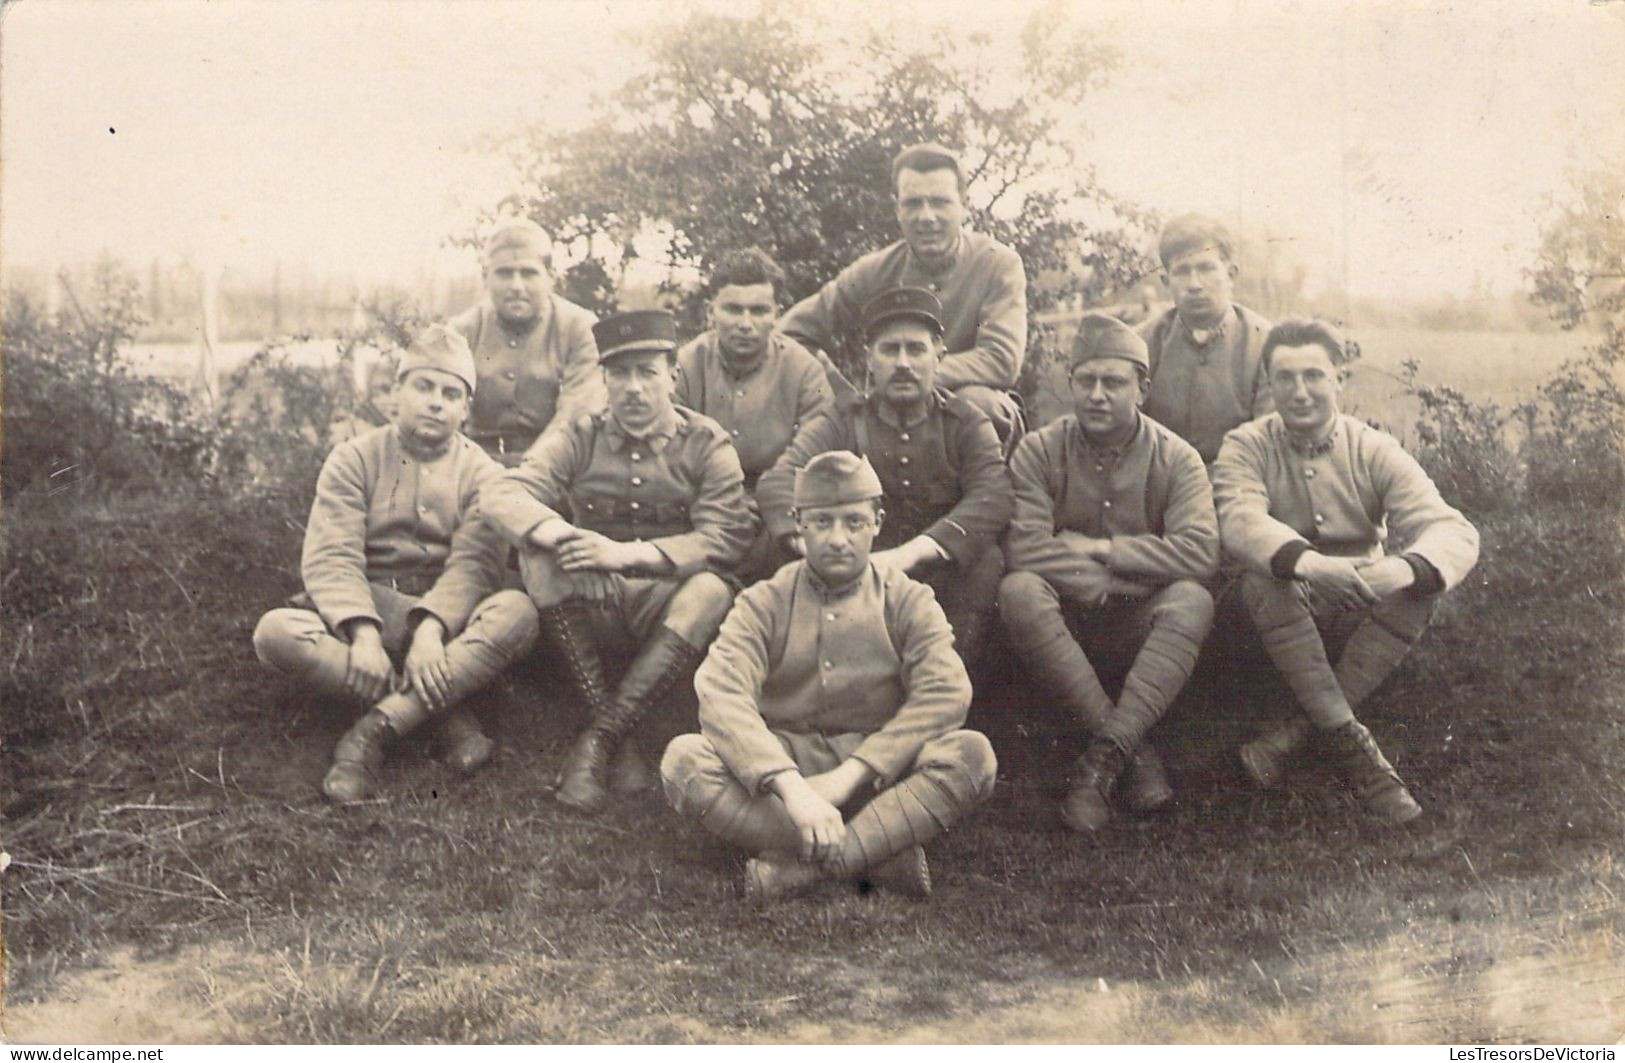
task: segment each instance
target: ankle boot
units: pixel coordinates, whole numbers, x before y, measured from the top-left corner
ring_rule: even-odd
[[[370,709],[341,738],[335,747],[333,764],[323,782],[324,795],[337,803],[346,804],[362,801],[368,797],[383,763],[385,742],[393,735],[387,716],[375,709]]]
[[[609,789],[612,793],[630,795],[646,792],[653,784],[653,774],[641,756],[635,737],[628,735],[616,748],[611,756],[608,769]]]
[[[1150,812],[1159,810],[1171,802],[1174,795],[1168,780],[1160,755],[1146,743],[1142,742],[1128,759],[1125,800],[1129,807],[1139,812]]]
[[[747,861],[744,879],[744,897],[747,903],[759,906],[808,891],[828,876],[821,865],[801,860],[792,853],[764,853]]]
[[[1080,833],[1091,833],[1104,827],[1110,818],[1110,793],[1125,765],[1126,758],[1120,748],[1110,741],[1094,740],[1075,764],[1070,789],[1061,806],[1062,819],[1069,828]]]
[[[693,671],[704,653],[668,628],[662,627],[634,659],[610,703],[595,716],[576,741],[567,758],[555,796],[562,804],[590,814],[601,811],[608,798],[608,765],[611,752],[677,679]]]
[[[496,748],[495,742],[485,735],[473,714],[465,709],[453,708],[444,713],[437,722],[435,737],[436,747],[448,765],[462,773],[473,773],[489,761]]]
[[[1385,757],[1368,729],[1356,719],[1325,735],[1341,764],[1342,771],[1349,784],[1369,812],[1396,824],[1406,823],[1421,815],[1422,810]]]
[[[1312,731],[1312,726],[1306,717],[1298,716],[1267,733],[1261,737],[1240,747],[1239,758],[1248,775],[1260,789],[1271,790],[1279,786],[1291,759],[1307,741]]]
[[[869,869],[864,875],[863,881],[875,886],[892,890],[906,896],[921,899],[929,897],[932,891],[932,882],[929,867],[923,847],[915,845],[887,861]]]

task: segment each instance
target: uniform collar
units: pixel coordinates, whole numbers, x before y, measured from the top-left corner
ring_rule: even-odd
[[[616,419],[612,409],[607,408],[603,419],[606,439],[613,451],[619,451],[629,442],[644,442],[651,450],[658,453],[665,448],[673,437],[685,427],[675,408],[671,407],[643,435],[637,436],[630,434]]]
[[[938,404],[937,394],[933,392],[928,394],[925,400],[918,408],[917,416],[905,422],[895,406],[876,394],[870,398],[869,404],[879,419],[891,427],[902,429],[909,429],[925,422]]]
[[[756,360],[748,366],[737,367],[730,363],[729,356],[722,347],[719,334],[713,331],[711,338],[711,349],[715,356],[717,365],[724,376],[733,381],[742,381],[750,379],[760,373],[769,361],[776,348],[779,338],[777,334],[771,334],[765,347]]]
[[[961,225],[953,245],[945,254],[931,264],[914,252],[911,245],[905,244],[908,249],[909,256],[920,272],[933,277],[941,277],[951,272],[959,263],[965,251],[967,240],[967,234],[963,225]]]
[[[1320,439],[1308,439],[1295,434],[1285,427],[1284,420],[1282,425],[1288,448],[1301,457],[1309,458],[1321,456],[1331,451],[1342,426],[1341,414],[1333,418],[1329,428]]]
[[[833,586],[822,579],[808,562],[803,561],[803,568],[808,585],[823,604],[846,599],[856,594],[875,570],[872,563],[866,565],[865,569],[851,580],[838,586]]]
[[[1176,320],[1183,336],[1193,347],[1202,348],[1224,338],[1232,326],[1238,320],[1234,303],[1225,310],[1216,324],[1205,329],[1193,329],[1176,311]]]
[[[1133,429],[1126,437],[1123,442],[1113,447],[1102,446],[1093,441],[1084,430],[1081,421],[1074,421],[1074,431],[1084,450],[1093,455],[1109,458],[1114,461],[1121,459],[1144,435],[1144,416],[1136,409]]]
[[[517,328],[508,324],[496,310],[495,302],[487,296],[493,319],[499,331],[504,335],[517,339],[525,338],[533,334],[547,324],[553,308],[553,295],[550,293],[540,301],[538,313],[530,324]]]

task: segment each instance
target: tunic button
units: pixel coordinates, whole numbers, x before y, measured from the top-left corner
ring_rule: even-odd
[[[731,431],[731,435],[737,438],[740,434],[739,429],[735,429]]]
[[[734,394],[735,398],[740,398],[744,397],[744,392],[741,390],[737,390]]]
[[[903,465],[909,464],[910,458],[906,455],[904,455],[899,458],[899,463]]]
[[[635,486],[640,486],[643,482],[642,478],[637,476],[631,477],[631,483]]]
[[[1109,509],[1112,507],[1112,503],[1109,499],[1103,501],[1103,507]]]
[[[837,614],[833,613],[827,614],[827,619],[832,621],[837,619]]]
[[[907,487],[911,485],[911,480],[904,478],[906,479],[901,480],[901,486]]]
[[[516,348],[518,345],[518,341],[514,339],[507,340],[509,348]]]
[[[1314,514],[1314,522],[1317,524],[1321,524],[1325,523],[1325,516],[1322,514]]]
[[[633,451],[630,456],[631,460],[636,461],[641,460],[641,452]]]
[[[504,378],[510,381],[516,380],[516,372],[512,370],[505,370],[503,374]]]
[[[1310,479],[1314,478],[1316,474],[1316,469],[1312,468],[1306,468],[1304,472],[1305,477]]]
[[[832,669],[834,666],[834,662],[826,660],[824,663],[824,669]]]
[[[632,510],[636,510],[640,509],[640,503],[636,501],[630,502],[630,507]]]
[[[909,433],[903,432],[899,437],[902,442],[909,442],[911,437]]]

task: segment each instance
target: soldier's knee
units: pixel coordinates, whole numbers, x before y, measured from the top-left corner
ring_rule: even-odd
[[[727,582],[714,573],[702,572],[688,578],[672,601],[667,613],[666,625],[698,643],[706,643],[715,635],[732,604],[733,593]]]
[[[1035,573],[1022,571],[1007,574],[1000,581],[997,594],[998,610],[1007,625],[1017,627],[1029,624],[1044,611],[1045,606],[1052,603],[1053,596],[1046,582]]]
[[[680,812],[684,810],[684,799],[692,782],[700,777],[713,773],[722,763],[710,741],[701,734],[689,733],[676,736],[667,746],[661,760],[659,772],[668,800],[672,807]]]
[[[484,600],[471,619],[469,627],[477,625],[489,633],[490,642],[516,653],[534,641],[538,634],[539,626],[537,609],[527,593],[516,590],[502,590]]]
[[[916,763],[917,769],[928,771],[943,778],[956,797],[964,801],[981,801],[991,793],[997,773],[997,759],[991,744],[981,732],[963,729],[950,732],[927,743],[922,749]]]
[[[256,655],[261,662],[276,669],[287,671],[297,670],[306,655],[316,629],[325,630],[316,614],[300,609],[282,608],[269,611],[261,617],[253,634],[253,645]]]
[[[1207,588],[1194,580],[1180,580],[1168,585],[1160,594],[1157,608],[1158,612],[1177,622],[1183,629],[1204,635],[1212,624],[1215,608],[1213,596]]]
[[[560,604],[570,596],[574,585],[569,575],[560,567],[553,552],[529,548],[520,550],[520,570],[524,588],[536,609],[543,610]]]
[[[1240,579],[1240,592],[1246,612],[1258,624],[1278,623],[1308,608],[1307,599],[1301,586],[1295,580],[1283,580],[1255,572],[1245,572]]]

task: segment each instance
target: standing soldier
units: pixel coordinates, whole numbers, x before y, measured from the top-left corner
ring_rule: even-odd
[[[990,418],[1001,439],[1008,437],[1020,419],[1019,408],[1010,392],[1016,385],[1027,343],[1026,276],[1017,252],[986,235],[965,229],[964,178],[957,155],[941,144],[923,143],[904,148],[892,162],[891,177],[902,240],[860,258],[787,313],[781,330],[805,345],[831,355],[860,346],[863,308],[885,291],[901,286],[926,288],[939,298],[946,347],[936,384],[969,401]]]
[[[484,247],[482,272],[487,298],[448,323],[466,338],[474,353],[479,384],[465,433],[506,466],[515,466],[537,436],[554,423],[569,423],[579,414],[601,409],[605,398],[592,331],[594,315],[551,291],[551,241],[535,223],[521,221],[504,224],[490,235]]]
[[[1213,472],[1223,548],[1245,566],[1241,596],[1271,660],[1286,678],[1304,717],[1242,748],[1241,759],[1250,776],[1264,789],[1278,785],[1290,754],[1312,734],[1332,753],[1368,811],[1396,823],[1410,821],[1422,811],[1354,711],[1398,665],[1429,624],[1441,594],[1459,583],[1478,560],[1479,537],[1472,524],[1442,499],[1429,477],[1392,437],[1340,412],[1339,366],[1346,360],[1346,344],[1334,328],[1320,321],[1287,321],[1271,330],[1261,353],[1277,412],[1228,433]]]
[[[648,773],[628,738],[634,727],[674,684],[690,675],[728,610],[733,590],[717,573],[737,565],[755,530],[744,496],[739,461],[728,435],[714,420],[673,405],[676,322],[669,312],[655,310],[616,314],[593,326],[609,398],[607,407],[545,434],[515,467],[492,483],[481,496],[481,511],[519,548],[522,579],[591,719],[566,757],[556,799],[583,812],[598,813],[607,801],[612,755],[616,790],[634,791],[648,786]],[[605,681],[598,640],[625,642],[629,637],[642,646],[613,694]]]
[[[323,466],[304,540],[302,574],[305,591],[294,607],[274,610],[262,617],[253,636],[259,659],[329,694],[351,697],[371,707],[339,742],[323,791],[343,804],[365,799],[377,779],[386,741],[436,717],[440,744],[453,767],[472,772],[489,759],[494,747],[470,714],[453,706],[485,685],[533,642],[537,628],[535,609],[519,590],[502,590],[506,550],[499,536],[473,516],[477,491],[501,474],[500,467],[457,431],[467,415],[476,380],[471,354],[461,335],[433,324],[404,352],[398,367],[393,422],[336,445]]]
[[[868,463],[848,452],[822,453],[797,474],[793,501],[807,556],[743,592],[695,677],[701,733],[679,736],[667,748],[660,770],[671,805],[726,841],[758,854],[746,864],[746,897],[759,902],[786,896],[824,879],[865,878],[918,896],[931,892],[923,845],[989,796],[997,773],[994,754],[984,735],[963,728],[972,690],[946,621],[930,590],[893,569],[872,565],[869,550],[884,519],[881,483]]]
[[[1086,315],[1073,342],[1069,373],[1074,412],[1021,439],[1011,461],[1017,504],[1007,542],[1011,572],[1000,585],[999,606],[1014,648],[1042,685],[1059,694],[1091,736],[1062,807],[1063,820],[1074,831],[1095,832],[1109,821],[1111,789],[1126,765],[1132,782],[1129,804],[1144,811],[1161,806],[1172,798],[1159,758],[1143,740],[1186,683],[1212,620],[1213,600],[1203,585],[1218,570],[1219,538],[1210,486],[1199,454],[1171,431],[1139,412],[1148,390],[1146,344],[1122,322],[1102,314]],[[1097,675],[1102,664],[1124,675],[1115,704]]]
[[[831,390],[822,364],[796,341],[773,331],[777,318],[777,296],[785,276],[773,260],[756,247],[725,254],[711,278],[710,329],[679,350],[676,402],[711,417],[730,433],[743,467],[746,493],[754,493],[759,475],[777,460],[801,426],[832,406]],[[771,575],[778,550],[767,535],[759,535],[740,571],[748,580]]]
[[[773,468],[761,476],[758,495],[767,531],[787,552],[794,552],[799,530],[792,514],[795,474],[822,452],[849,449],[872,462],[883,486],[888,519],[878,533],[876,563],[896,567],[933,587],[953,629],[961,656],[970,667],[978,654],[1004,569],[998,542],[1013,512],[1013,493],[994,429],[983,412],[958,395],[945,396],[935,390],[944,350],[941,304],[931,292],[917,288],[896,288],[871,300],[863,315],[872,393],[839,399],[834,410],[805,425]]]
[[[1143,411],[1195,447],[1205,463],[1212,465],[1227,431],[1270,411],[1270,392],[1261,367],[1261,348],[1271,323],[1231,300],[1238,273],[1231,234],[1219,222],[1197,215],[1185,215],[1171,221],[1160,236],[1161,279],[1175,301],[1174,308],[1143,323],[1138,332],[1147,343],[1151,382]]]

